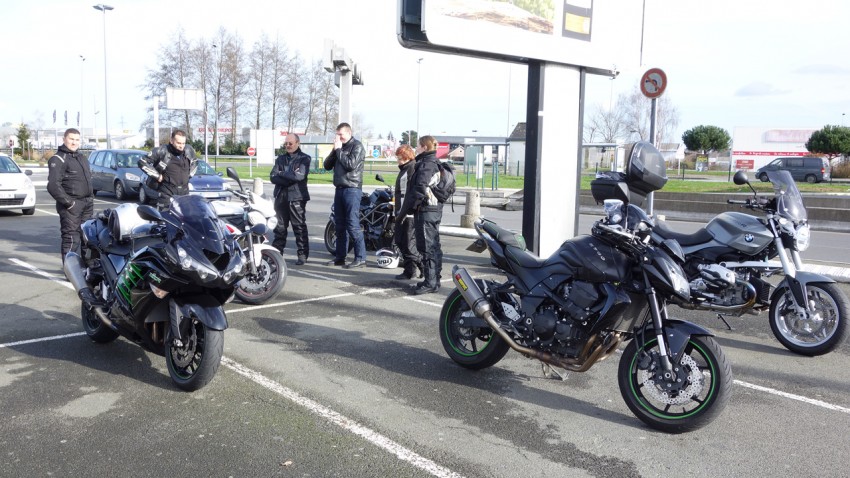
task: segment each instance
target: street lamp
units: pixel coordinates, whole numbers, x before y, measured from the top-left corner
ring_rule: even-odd
[[[84,85],[84,66],[85,58],[83,55],[79,55],[81,62],[81,80],[80,84],[81,98],[81,102],[79,116],[79,122],[78,126],[81,132],[82,137],[83,124],[84,120],[83,119],[83,113],[84,89],[83,91]]]
[[[106,28],[105,24],[106,12],[113,10],[113,7],[105,4],[98,4],[93,6],[93,8],[103,12],[103,26],[104,60],[104,103],[105,121],[107,148],[111,149],[112,147],[108,121],[108,108],[107,67],[106,56],[107,58],[106,49]]]
[[[418,68],[417,91],[417,121],[416,125],[417,137],[419,136],[420,132],[419,130],[420,126],[419,122],[420,116],[420,96],[421,74],[421,63],[424,58],[420,58],[417,60]]]

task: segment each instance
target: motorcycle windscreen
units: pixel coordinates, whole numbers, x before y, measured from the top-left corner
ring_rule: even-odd
[[[786,170],[778,170],[776,171],[767,171],[768,180],[772,183],[776,200],[777,214],[793,222],[799,222],[807,219],[807,215],[800,192],[790,173]]]
[[[219,255],[225,253],[225,240],[226,234],[212,206],[200,196],[192,195],[174,197],[168,212],[175,219],[181,223],[188,239],[195,243],[199,248]]]

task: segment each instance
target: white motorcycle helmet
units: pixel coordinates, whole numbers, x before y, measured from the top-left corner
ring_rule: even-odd
[[[381,268],[390,269],[398,267],[399,261],[399,257],[397,253],[391,249],[385,248],[377,251],[376,254],[376,261],[377,265]]]

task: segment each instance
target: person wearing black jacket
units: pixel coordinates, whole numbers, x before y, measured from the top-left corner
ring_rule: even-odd
[[[421,256],[416,248],[413,215],[408,214],[404,216],[396,216],[393,239],[401,254],[403,272],[395,277],[398,280],[411,280],[417,272],[420,278],[422,269]],[[412,184],[412,179],[415,167],[414,150],[406,144],[399,147],[395,152],[400,172],[397,177],[394,190],[395,211],[400,210],[409,188]]]
[[[187,134],[182,130],[176,130],[172,132],[170,143],[152,149],[148,156],[153,167],[157,169],[160,173],[155,186],[159,193],[157,202],[160,209],[165,209],[169,207],[171,197],[189,194],[189,180],[197,168],[197,161],[193,148],[186,144]]]
[[[63,138],[63,145],[59,146],[57,153],[48,160],[48,181],[47,190],[56,201],[56,209],[60,219],[61,247],[60,251],[63,263],[66,255],[69,251],[78,249],[81,243],[80,225],[86,220],[91,218],[93,214],[93,193],[91,169],[88,161],[78,150],[81,143],[80,131],[74,128],[70,128],[65,131]]]
[[[275,186],[273,196],[278,223],[274,231],[274,239],[272,245],[283,253],[286,244],[289,225],[291,222],[297,249],[297,260],[296,265],[303,265],[309,256],[309,242],[306,221],[306,204],[310,198],[307,186],[307,178],[311,163],[311,157],[300,150],[300,138],[294,134],[288,134],[284,143],[285,153],[278,156],[270,174],[270,180]]]
[[[334,203],[336,242],[335,258],[327,264],[348,268],[354,268],[363,267],[366,263],[366,253],[364,237],[360,224],[359,209],[362,192],[362,180],[365,157],[365,150],[362,144],[352,137],[351,126],[347,123],[340,123],[336,129],[336,136],[334,140],[334,150],[324,159],[323,166],[325,170],[333,170],[333,183],[335,187]],[[350,264],[345,263],[349,239],[354,241],[354,259]]]
[[[414,217],[416,247],[422,257],[423,273],[424,277],[422,281],[416,284],[413,291],[415,295],[437,292],[440,287],[442,264],[442,252],[439,234],[439,227],[442,217],[443,204],[438,201],[431,191],[431,187],[437,184],[440,176],[436,151],[437,141],[433,136],[427,135],[419,139],[418,154],[415,159],[416,163],[411,185],[408,189],[405,199],[397,216],[401,217],[413,211]]]

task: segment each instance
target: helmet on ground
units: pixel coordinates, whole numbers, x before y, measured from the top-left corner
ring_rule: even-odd
[[[376,262],[378,266],[382,268],[389,269],[398,267],[399,262],[399,258],[397,253],[391,249],[385,248],[377,251],[376,254]]]

